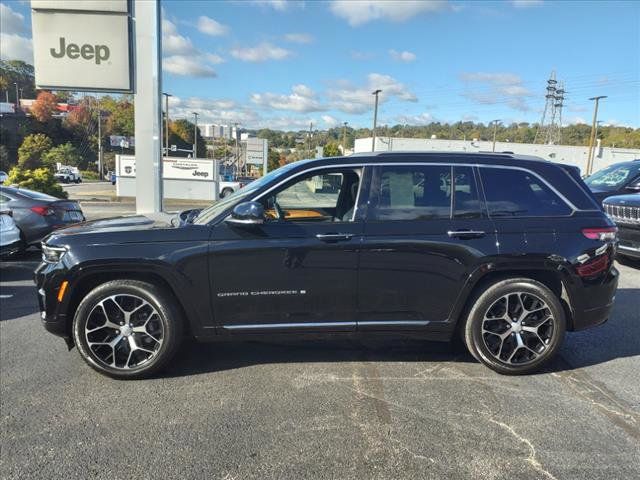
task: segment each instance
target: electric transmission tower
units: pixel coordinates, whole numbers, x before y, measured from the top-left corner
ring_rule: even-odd
[[[562,111],[566,92],[563,82],[557,82],[555,71],[552,71],[550,77],[547,81],[545,100],[545,106],[540,124],[539,125],[534,139],[534,143],[550,144],[555,145],[561,142]]]

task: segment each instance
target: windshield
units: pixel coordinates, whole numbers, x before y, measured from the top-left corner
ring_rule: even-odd
[[[215,203],[201,212],[193,221],[194,224],[206,224],[219,215],[232,205],[239,203],[264,186],[284,175],[294,167],[300,165],[302,162],[293,162],[277,169],[260,178],[248,184],[227,197]]]
[[[586,179],[585,182],[590,188],[605,191],[613,191],[618,189],[630,180],[640,174],[640,164],[624,164],[622,165],[614,165],[601,170],[595,173]]]

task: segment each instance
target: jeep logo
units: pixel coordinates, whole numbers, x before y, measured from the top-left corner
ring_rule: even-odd
[[[69,59],[76,59],[80,57],[86,60],[94,59],[95,63],[99,65],[103,61],[108,60],[110,56],[110,49],[105,45],[95,45],[85,44],[81,46],[74,43],[69,43],[67,46],[65,37],[60,37],[59,52],[54,48],[49,49],[51,54],[54,58],[62,58],[66,55]]]

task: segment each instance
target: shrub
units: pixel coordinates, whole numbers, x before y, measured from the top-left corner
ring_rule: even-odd
[[[32,170],[28,169],[23,169],[16,166],[9,173],[9,177],[5,184],[11,185],[15,184],[20,187],[25,188],[61,198],[67,198],[68,195],[57,182],[52,172],[46,168],[40,168]]]
[[[81,173],[83,181],[86,181],[99,180],[99,176],[97,171],[91,170],[82,170]]]
[[[51,140],[47,135],[40,133],[26,136],[18,150],[18,164],[21,168],[28,169],[35,169],[41,167],[43,155],[49,151],[54,146]]]
[[[70,143],[65,143],[52,148],[42,155],[42,165],[54,169],[55,169],[58,162],[63,165],[72,166],[78,166],[82,159],[75,147]]]

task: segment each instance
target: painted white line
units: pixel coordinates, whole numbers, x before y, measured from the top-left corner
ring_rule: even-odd
[[[0,299],[6,299],[11,298],[14,296],[12,295],[0,295]]]

